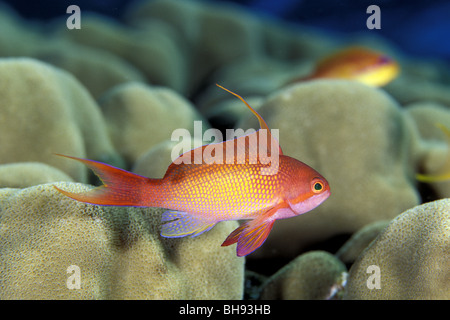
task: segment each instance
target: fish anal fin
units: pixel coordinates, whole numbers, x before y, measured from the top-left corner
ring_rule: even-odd
[[[178,211],[174,211],[170,210],[163,213],[161,221],[162,222],[161,231],[161,236],[168,238],[175,238],[189,236],[194,237],[199,235],[211,229],[216,223],[203,219],[195,217],[189,213]]]

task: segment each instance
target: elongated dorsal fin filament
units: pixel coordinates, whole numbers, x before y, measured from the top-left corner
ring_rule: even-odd
[[[252,108],[241,96],[225,88],[218,84],[216,84],[217,86],[226,91],[230,93],[240,99],[251,111],[254,115],[258,118],[260,126],[261,129],[265,129],[269,131],[270,133],[270,130],[264,119],[259,115],[257,111]]]
[[[265,121],[256,110],[255,110],[239,95],[229,90],[218,84],[215,85],[218,86],[218,87],[230,93],[240,99],[257,118],[259,122],[260,128],[260,129],[264,129],[267,130],[268,136],[271,140],[272,139],[272,135],[270,130],[266,122]],[[279,149],[279,153],[282,154],[281,148],[277,142]]]

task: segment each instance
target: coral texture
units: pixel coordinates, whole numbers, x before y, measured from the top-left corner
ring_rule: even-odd
[[[35,161],[45,163],[60,169],[77,181],[86,182],[86,169],[76,164],[61,159],[52,153],[58,153],[91,158],[120,164],[121,160],[115,151],[106,130],[105,122],[98,106],[83,86],[70,74],[60,69],[33,59],[23,58],[9,58],[0,60],[0,105],[2,105],[0,121],[0,144],[2,151],[0,158],[0,163],[24,162]]]
[[[351,267],[345,292],[345,299],[448,299],[450,295],[450,270],[449,266],[450,256],[450,203],[449,199],[445,199],[424,204],[410,209],[396,217],[362,253]]]
[[[111,137],[115,147],[130,164],[134,163],[139,156],[146,152],[153,146],[170,138],[175,129],[188,130],[193,136],[195,120],[204,120],[189,101],[171,89],[163,87],[153,87],[135,82],[131,82],[113,88],[104,95],[100,103],[103,114],[106,119]],[[210,128],[206,121],[202,121],[199,132],[202,136],[202,131]]]
[[[0,165],[0,188],[24,188],[36,185],[60,181],[73,181],[73,179],[60,170],[46,164],[37,162],[22,162],[18,163],[12,163]]]
[[[164,209],[153,208],[109,207],[93,206],[72,200],[57,192],[50,183],[23,189],[0,189],[0,252],[0,299],[238,299],[242,298],[244,259],[237,258],[233,247],[225,248],[219,246],[225,237],[237,226],[236,222],[219,223],[214,229],[196,238],[164,239],[159,236],[160,217]],[[84,185],[68,182],[54,184],[64,189],[79,193],[90,188]],[[76,283],[71,266],[79,267],[80,288],[73,287]]]
[[[336,293],[342,289],[345,282],[346,274],[346,267],[342,262],[329,253],[322,251],[311,251],[301,255],[282,268],[267,280],[262,287],[261,299],[306,300],[319,299],[321,300],[335,298]]]

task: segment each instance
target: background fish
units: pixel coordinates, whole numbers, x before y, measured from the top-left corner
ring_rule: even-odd
[[[92,169],[102,181],[103,185],[85,193],[71,193],[55,187],[58,191],[76,200],[96,205],[160,207],[169,209],[162,216],[161,236],[166,237],[196,236],[210,230],[217,222],[231,220],[248,220],[230,234],[221,246],[227,246],[237,242],[237,256],[244,256],[252,252],[263,244],[276,220],[293,217],[311,210],[327,199],[330,194],[330,188],[326,179],[309,166],[293,158],[283,155],[278,143],[272,136],[265,122],[260,115],[235,93],[222,88],[240,98],[258,118],[261,129],[251,134],[215,144],[216,151],[222,150],[222,158],[217,160],[217,154],[205,152],[212,145],[206,145],[192,150],[180,156],[184,159],[191,159],[190,163],[175,164],[177,159],[170,165],[162,179],[151,179],[96,161],[65,156],[80,161]],[[251,143],[255,139],[259,142],[266,134],[269,141],[266,148],[259,143]],[[203,155],[201,164],[194,164],[194,157],[200,153]],[[224,160],[233,155],[232,164]],[[276,158],[271,157],[273,152],[278,153]],[[275,166],[267,160],[276,161]]]
[[[326,78],[331,78],[356,80],[372,86],[383,86],[387,84],[397,77],[400,69],[396,61],[387,56],[382,53],[363,47],[350,47],[337,52],[327,57],[318,63],[314,72],[307,77],[294,79],[292,82],[304,81],[313,79]]]

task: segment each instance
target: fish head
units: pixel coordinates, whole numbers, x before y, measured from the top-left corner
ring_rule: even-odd
[[[292,179],[290,180],[285,199],[292,211],[297,215],[299,215],[309,211],[315,208],[325,201],[331,195],[329,183],[322,175],[312,168],[307,165],[297,161],[298,163],[293,173]]]

